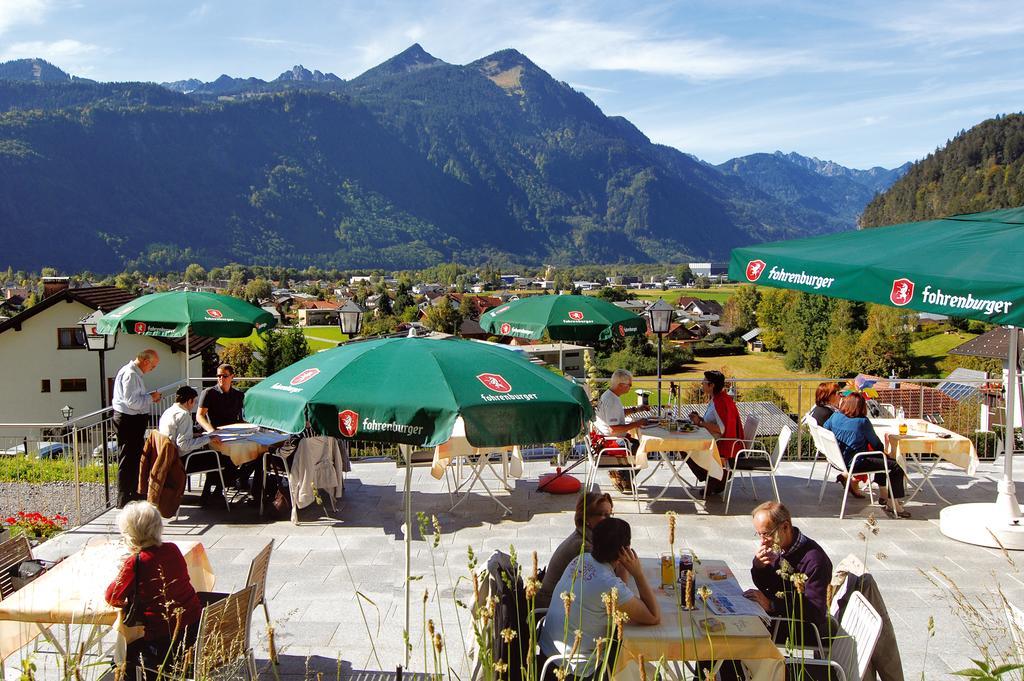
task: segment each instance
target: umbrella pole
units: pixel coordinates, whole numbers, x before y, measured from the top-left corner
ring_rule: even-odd
[[[185,384],[189,386],[190,372],[189,362],[190,360],[190,343],[189,332],[190,331],[186,330],[185,343]]]
[[[1022,515],[1015,492],[1015,486],[1013,478],[1013,457],[1015,442],[1015,427],[1017,406],[1018,375],[1019,369],[1018,358],[1019,354],[1018,341],[1019,332],[1016,326],[1009,326],[1008,365],[1005,403],[1006,411],[1003,453],[1004,457],[1004,475],[998,486],[996,505],[1002,517],[1011,522],[1022,517]]]
[[[411,507],[412,445],[401,445],[400,449],[405,458],[405,484],[404,488],[405,516],[405,639],[403,643],[405,648],[404,665],[407,670],[410,662],[411,635],[410,628],[411,596],[411,554],[412,512]]]

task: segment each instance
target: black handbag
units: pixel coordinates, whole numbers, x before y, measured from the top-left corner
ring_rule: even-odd
[[[55,562],[38,559],[27,559],[18,563],[10,569],[9,574],[13,590],[19,590],[39,577],[56,564]]]
[[[133,586],[131,591],[126,598],[126,602],[122,609],[122,619],[125,626],[132,627],[144,626],[144,622],[141,610],[138,604],[139,571],[141,566],[140,553],[136,553],[135,556],[133,572],[134,576]]]

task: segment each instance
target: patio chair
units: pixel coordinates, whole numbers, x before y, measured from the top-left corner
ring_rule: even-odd
[[[266,589],[266,581],[274,542],[272,538],[261,551],[251,561],[245,585],[254,587],[253,600],[253,608],[262,604],[267,626],[271,626],[265,593]],[[275,664],[280,663],[271,639],[270,659]]]
[[[250,681],[256,681],[257,673],[250,639],[251,617],[255,600],[256,586],[250,584],[225,598],[205,607],[200,621],[194,652],[193,680],[208,679],[220,676],[219,670],[224,670],[224,676],[237,676],[240,670],[244,669]]]
[[[184,457],[183,464],[188,485],[191,489],[191,476],[200,474],[207,475],[215,473],[219,476],[226,507],[229,513],[231,509],[219,453],[212,449],[205,449],[190,452]],[[204,454],[211,454],[216,466],[210,466],[204,467],[197,464],[195,468],[190,468],[190,463],[193,458]],[[180,509],[180,505],[175,514],[175,520],[178,520]]]
[[[745,473],[750,482],[753,495],[757,500],[756,487],[751,473],[758,472],[767,473],[770,479],[776,501],[781,502],[775,476],[778,467],[788,447],[793,431],[787,426],[782,426],[776,445],[775,452],[771,455],[766,449],[759,447],[750,447],[739,450],[733,461],[733,473],[726,482],[726,498],[725,513],[728,514],[734,484],[736,479]]]
[[[734,443],[734,452],[737,453],[742,449],[756,449],[758,445],[755,438],[760,424],[760,420],[758,416],[752,413],[744,419],[743,428],[743,438],[720,438],[715,440],[720,452],[724,443]],[[732,470],[736,462],[736,458],[734,455],[732,458],[724,460],[724,473],[727,482],[732,476]],[[706,501],[708,486],[704,485],[704,497]]]
[[[821,503],[829,477],[829,471],[834,470],[846,476],[839,519],[843,519],[849,494],[849,489],[854,477],[849,469],[856,465],[857,461],[862,457],[879,454],[873,451],[859,452],[853,456],[850,467],[847,467],[840,450],[837,440],[832,432],[818,426],[812,426],[812,435],[816,434],[819,449],[825,457],[828,464],[819,493],[819,504]],[[857,471],[857,475],[865,474],[884,473],[886,480],[886,487],[891,488],[889,477],[889,470],[884,461],[882,466]],[[870,484],[866,486],[871,505],[875,504],[873,488]]]
[[[12,577],[12,569],[23,561],[32,559],[31,545],[26,537],[20,536],[6,541],[0,544],[0,600],[9,597],[15,590]]]
[[[811,415],[809,410],[801,419],[802,424],[807,427],[812,439],[812,442],[815,448],[814,455],[812,459],[812,465],[808,476],[806,485],[810,486],[818,460],[822,455],[814,427],[820,427],[815,419]]]
[[[882,619],[864,596],[858,592],[853,592],[844,611],[838,633],[831,641],[829,659],[822,660],[801,658],[788,658],[785,665],[794,669],[793,678],[799,678],[799,669],[810,667],[829,667],[838,681],[862,681],[866,678],[882,626]]]
[[[634,474],[630,477],[632,496],[640,512],[636,474],[635,457],[630,449],[629,444],[625,439],[602,435],[592,429],[585,439],[585,445],[588,462],[587,476],[584,485],[585,490],[589,491],[598,486],[597,481],[597,476],[600,471],[630,471]]]
[[[1006,612],[1008,620],[1011,639],[1014,643],[1016,650],[1021,651],[1021,655],[1024,656],[1024,610],[1012,603],[1006,602]]]

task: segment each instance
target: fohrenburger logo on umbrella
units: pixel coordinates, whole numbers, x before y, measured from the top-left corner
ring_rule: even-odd
[[[508,335],[512,328],[510,324],[506,322],[501,324],[499,330],[502,335]]]
[[[890,295],[890,301],[897,306],[904,306],[911,302],[915,286],[914,282],[906,278],[902,278],[893,281],[892,289]]]
[[[509,393],[513,388],[501,375],[492,373],[483,373],[476,376],[482,382],[485,387],[494,392],[501,393]]]
[[[223,314],[220,310],[216,309],[207,309],[206,312],[209,317],[216,318],[222,318]]]
[[[143,322],[136,322],[134,326],[134,333],[138,334],[142,334],[146,332],[148,328],[147,324]]]
[[[302,371],[290,380],[290,385],[295,386],[306,382],[320,373],[319,368],[312,368]]]
[[[748,280],[752,282],[758,280],[766,267],[766,263],[762,260],[755,260],[749,261],[745,273]]]
[[[489,316],[494,317],[503,312],[507,311],[509,308],[508,304],[490,312],[489,311]]]
[[[619,324],[617,328],[618,332],[620,336],[625,337],[626,335],[626,330],[624,326],[625,325]]]
[[[338,418],[339,430],[343,436],[353,438],[358,431],[359,423],[359,416],[357,412],[350,410],[346,410],[339,412]]]
[[[584,319],[584,312],[580,311],[573,310],[568,312],[569,318],[575,321],[580,321]]]

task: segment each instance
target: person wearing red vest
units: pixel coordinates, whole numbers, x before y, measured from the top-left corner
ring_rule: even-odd
[[[707,472],[691,459],[687,461],[689,466],[699,481],[707,483],[707,494],[721,494],[725,486],[725,479],[729,474],[730,462],[744,445],[741,441],[744,437],[742,423],[734,400],[725,390],[725,375],[719,371],[705,371],[702,386],[704,394],[710,400],[704,416],[692,411],[689,415],[691,422],[706,429],[718,442],[718,452],[724,463],[725,473],[722,480],[708,479]]]

